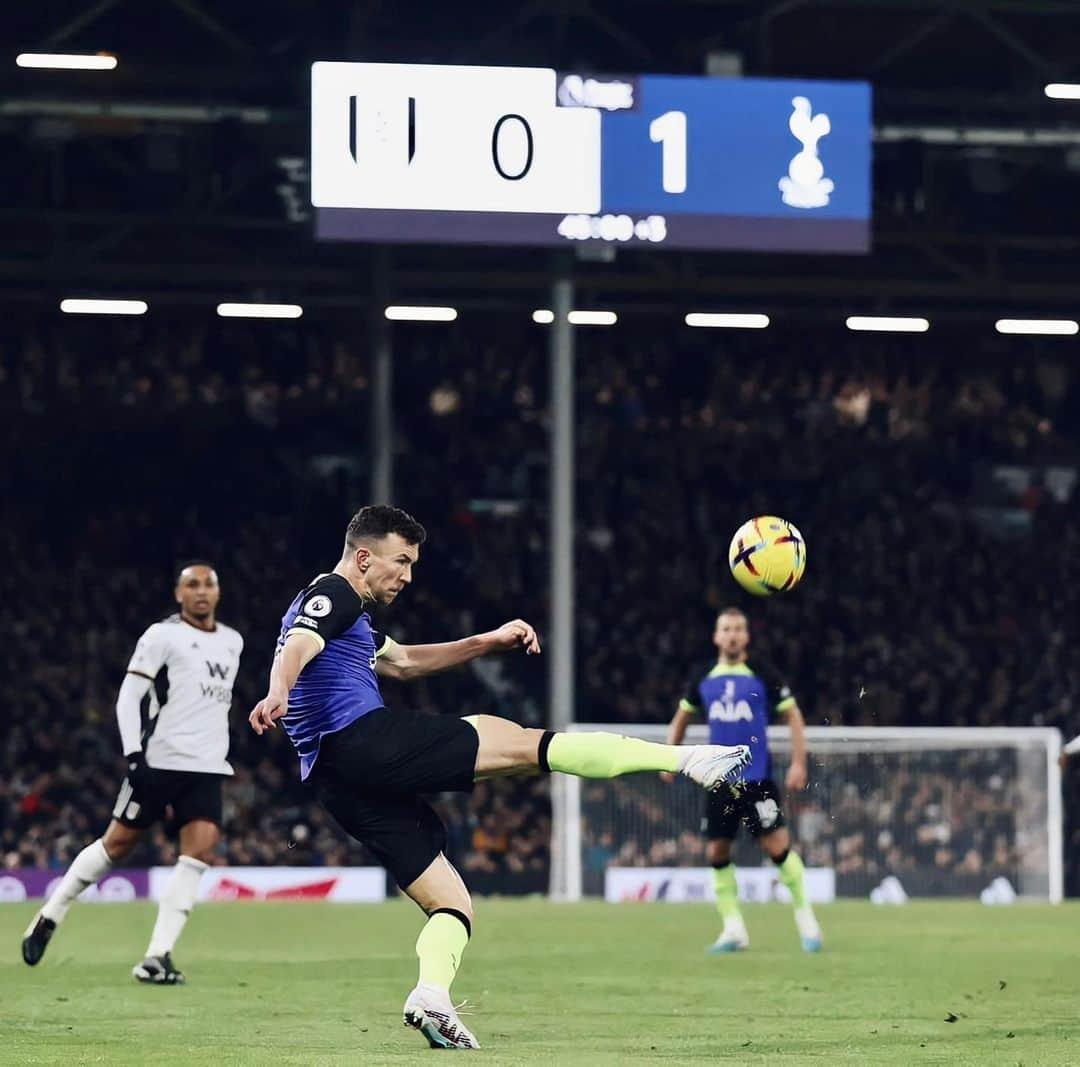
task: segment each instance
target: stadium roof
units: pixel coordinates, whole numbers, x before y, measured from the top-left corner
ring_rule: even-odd
[[[224,296],[259,291],[268,299],[292,299],[314,290],[324,299],[355,302],[373,258],[369,247],[319,245],[310,238],[304,180],[310,63],[318,58],[544,65],[580,71],[703,73],[710,53],[736,56],[744,74],[869,79],[875,86],[875,253],[865,258],[620,252],[617,262],[579,265],[581,284],[603,296],[661,302],[693,295],[817,302],[838,300],[1036,307],[1074,300],[1072,241],[1061,227],[1062,207],[1080,200],[1080,103],[1046,99],[1045,83],[1080,79],[1080,4],[1063,0],[992,0],[944,4],[920,0],[626,0],[622,4],[551,0],[514,5],[483,0],[467,6],[409,3],[270,0],[213,5],[197,0],[19,4],[5,18],[10,55],[0,66],[0,147],[21,164],[0,176],[4,246],[0,254],[0,295],[35,297],[93,272],[104,288],[146,284],[178,295],[208,285]],[[455,292],[457,299],[532,299],[548,274],[534,253],[414,248],[394,250],[402,300]],[[23,71],[13,63],[16,51],[115,52],[120,65],[109,73]]]

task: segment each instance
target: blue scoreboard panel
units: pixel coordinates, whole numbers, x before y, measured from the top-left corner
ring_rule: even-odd
[[[312,193],[318,238],[335,240],[553,246],[595,242],[631,247],[861,253],[870,250],[871,96],[867,83],[665,76],[615,77],[558,76],[546,69],[382,64],[316,63],[312,71]]]

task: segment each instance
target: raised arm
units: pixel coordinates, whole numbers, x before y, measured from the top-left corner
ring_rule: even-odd
[[[255,707],[249,717],[249,723],[256,734],[261,735],[268,729],[276,728],[276,721],[288,713],[288,696],[303,669],[323,649],[323,644],[315,634],[296,632],[289,635],[275,657],[271,668],[267,694]]]
[[[409,680],[451,669],[493,652],[507,651],[523,646],[527,654],[539,654],[541,650],[539,640],[533,627],[518,618],[503,625],[496,630],[450,642],[420,645],[406,645],[387,640],[380,652],[376,664],[377,674],[400,680]]]

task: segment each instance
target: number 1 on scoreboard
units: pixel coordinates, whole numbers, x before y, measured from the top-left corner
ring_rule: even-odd
[[[687,122],[685,112],[674,110],[664,113],[649,124],[650,141],[662,144],[662,185],[665,192],[672,194],[680,194],[685,192],[687,187]]]

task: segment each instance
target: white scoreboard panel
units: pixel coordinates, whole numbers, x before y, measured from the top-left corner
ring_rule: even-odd
[[[600,113],[594,109],[556,107],[556,73],[549,69],[321,62],[312,67],[312,203],[321,208],[591,214],[600,210]]]

